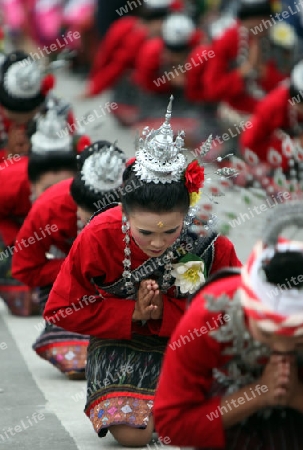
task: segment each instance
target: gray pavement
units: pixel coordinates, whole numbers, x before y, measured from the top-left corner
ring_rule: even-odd
[[[3,341],[7,345],[7,349],[0,351],[0,364],[1,370],[0,387],[4,390],[0,395],[0,448],[7,449],[34,450],[42,448],[46,450],[54,449],[61,450],[95,450],[115,445],[114,441],[109,437],[101,441],[94,432],[90,422],[83,412],[85,401],[85,381],[70,381],[57,370],[36,355],[31,346],[39,334],[42,321],[41,317],[21,318],[11,316],[7,311],[4,305],[0,305],[0,345]],[[11,433],[7,431],[8,427],[13,428],[20,424],[23,429],[11,438]],[[35,412],[42,414],[35,419],[31,419]],[[34,423],[30,427],[29,423]]]
[[[2,310],[0,317],[0,365],[1,369],[0,386],[1,390],[0,395],[0,449],[49,449],[55,447],[59,449],[77,449],[75,442],[67,431],[62,425],[56,414],[49,409],[46,397],[38,387],[25,361],[24,356],[20,351],[9,329],[9,324],[6,324],[6,311]],[[16,319],[18,323],[17,327],[23,335],[22,329],[24,321]]]

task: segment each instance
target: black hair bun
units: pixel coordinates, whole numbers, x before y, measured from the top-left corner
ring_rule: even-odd
[[[268,263],[263,265],[263,269],[265,273],[268,282],[276,285],[281,284],[286,284],[288,280],[291,283],[291,287],[299,287],[303,286],[303,281],[299,280],[303,279],[303,254],[299,252],[295,251],[287,251],[285,252],[280,252],[276,253],[273,257]],[[295,283],[291,281],[291,278],[295,279]]]
[[[126,167],[123,173],[123,183],[126,183],[129,179],[131,176],[133,171],[132,170],[134,166],[135,162],[134,160],[134,162]]]

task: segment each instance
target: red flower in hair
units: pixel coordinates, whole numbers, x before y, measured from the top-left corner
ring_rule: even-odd
[[[204,168],[199,165],[197,160],[193,160],[188,166],[185,172],[185,185],[189,193],[198,193],[201,188],[203,187],[204,179]]]
[[[132,159],[131,157],[128,161],[127,159],[126,166],[127,167],[128,167],[135,163],[136,159],[134,156]]]
[[[81,136],[77,143],[77,153],[81,153],[85,148],[91,145],[91,141],[89,137],[85,135]]]
[[[180,0],[174,0],[170,6],[170,11],[175,12],[182,12],[184,9],[184,5],[182,1]]]
[[[55,85],[55,79],[54,75],[50,74],[49,74],[45,76],[42,82],[41,89],[42,94],[45,96],[49,93],[49,91],[53,89]]]

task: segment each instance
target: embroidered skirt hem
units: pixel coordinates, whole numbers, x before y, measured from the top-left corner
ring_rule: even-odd
[[[156,336],[135,335],[130,341],[91,338],[88,350],[88,356],[86,372],[86,377],[88,382],[87,401],[85,412],[90,419],[95,430],[100,437],[104,437],[109,427],[113,425],[123,424],[136,428],[145,428],[152,413],[154,395],[160,372],[163,356],[167,343],[167,339]]]

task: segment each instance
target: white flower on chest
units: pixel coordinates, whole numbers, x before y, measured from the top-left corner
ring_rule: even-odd
[[[205,281],[205,277],[204,272],[205,266],[203,260],[195,255],[191,254],[187,254],[179,263],[172,265],[173,269],[171,273],[176,280],[175,285],[179,287],[182,294],[193,294],[196,290],[200,288]]]

